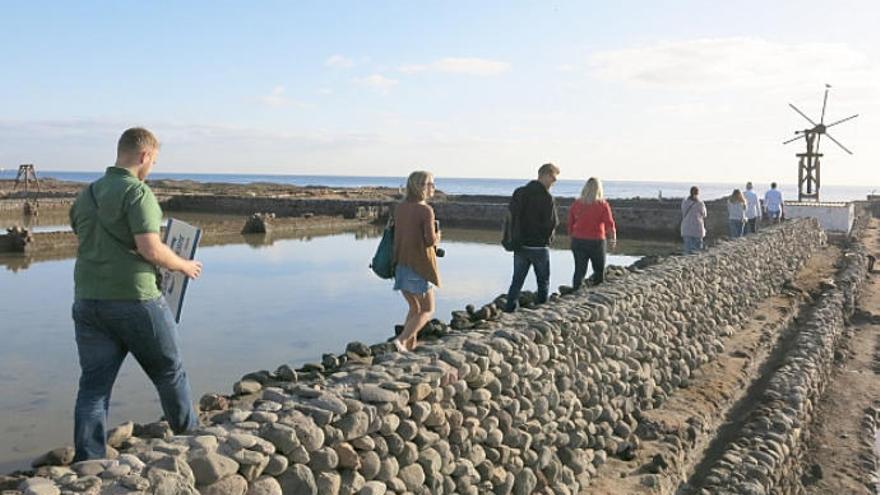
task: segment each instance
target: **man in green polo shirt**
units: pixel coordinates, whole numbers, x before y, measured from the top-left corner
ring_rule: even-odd
[[[165,417],[177,434],[198,427],[198,418],[192,405],[190,388],[179,351],[177,331],[172,314],[157,286],[156,266],[181,272],[191,278],[196,278],[201,274],[202,263],[182,259],[166,246],[159,237],[162,211],[150,188],[143,182],[155,163],[160,144],[151,132],[142,128],[132,128],[125,131],[119,139],[116,164],[107,168],[105,175],[82,190],[70,211],[71,225],[79,240],[79,244],[74,274],[75,290],[73,313],[81,373],[75,409],[75,461],[106,457],[106,425],[112,388],[123,360],[131,352],[157,388]]]

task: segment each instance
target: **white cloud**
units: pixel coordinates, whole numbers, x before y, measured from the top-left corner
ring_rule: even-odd
[[[288,101],[286,97],[284,96],[285,88],[284,86],[278,85],[273,88],[269,95],[264,96],[260,99],[267,105],[276,107],[285,105]]]
[[[371,74],[373,75],[355,79],[355,82],[378,90],[386,93],[400,82],[397,80],[386,77],[380,74]]]
[[[345,69],[353,67],[355,64],[353,60],[344,56],[338,54],[334,54],[325,61],[324,65],[331,68],[340,69]]]
[[[866,55],[845,44],[835,43],[779,43],[756,38],[717,38],[664,42],[633,48],[603,51],[593,54],[590,60],[594,75],[603,80],[622,83],[641,88],[712,90],[771,88],[790,87],[813,81],[818,85],[826,82],[834,84],[840,83],[861,87],[877,84],[878,70],[871,68]]]
[[[36,163],[39,169],[58,170],[92,170],[96,164],[112,162],[116,141],[123,130],[134,125],[143,125],[155,132],[163,144],[159,170],[169,172],[183,165],[193,170],[216,171],[215,166],[229,171],[259,165],[268,170],[277,170],[289,163],[313,165],[318,170],[321,163],[332,163],[340,156],[356,155],[361,149],[376,147],[386,139],[376,133],[355,131],[288,131],[224,125],[151,121],[146,122],[93,119],[71,119],[67,120],[0,120],[0,163]]]
[[[266,105],[274,107],[294,106],[303,108],[309,106],[306,104],[289,98],[286,94],[286,88],[282,85],[278,85],[273,88],[269,94],[262,97],[259,99]]]
[[[501,74],[510,69],[510,64],[506,62],[477,58],[463,58],[447,57],[428,64],[420,64],[400,66],[399,70],[404,73],[431,72],[436,72],[483,76],[493,76]]]

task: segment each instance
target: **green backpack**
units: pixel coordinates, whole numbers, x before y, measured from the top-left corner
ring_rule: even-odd
[[[370,267],[375,274],[383,279],[390,279],[394,277],[393,251],[394,251],[394,228],[393,221],[390,219],[384,230],[382,237],[371,262]]]

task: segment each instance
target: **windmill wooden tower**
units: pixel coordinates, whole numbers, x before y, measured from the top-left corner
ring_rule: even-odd
[[[810,123],[814,127],[807,129],[795,131],[796,137],[782,143],[787,144],[802,139],[806,141],[806,152],[795,154],[799,159],[798,184],[799,188],[798,201],[819,201],[820,177],[820,160],[824,155],[818,151],[821,137],[825,136],[846,152],[852,155],[853,153],[828,133],[826,129],[852,119],[858,116],[857,114],[841,119],[829,124],[824,124],[829,92],[831,86],[826,84],[821,114],[819,123],[814,122],[806,114],[789,102],[789,106]]]
[[[25,201],[23,207],[23,211],[25,215],[37,215],[38,211],[38,201],[40,190],[40,185],[33,164],[22,164],[19,167],[13,188],[13,191],[17,190],[20,185],[24,184],[24,197]],[[31,198],[32,191],[31,186],[32,182],[35,186],[37,190],[33,192],[33,198]]]

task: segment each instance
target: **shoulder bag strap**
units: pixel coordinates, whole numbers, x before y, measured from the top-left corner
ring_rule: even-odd
[[[688,208],[686,210],[683,216],[683,219],[685,219],[693,207],[694,206],[697,204],[696,201],[692,201]]]
[[[91,183],[88,188],[90,197],[95,208],[95,217],[98,224],[104,233],[114,240],[127,251],[140,257],[140,255],[135,248],[128,246],[126,242],[125,242],[107,228],[101,220],[99,213],[99,208],[93,188],[94,183]]]

